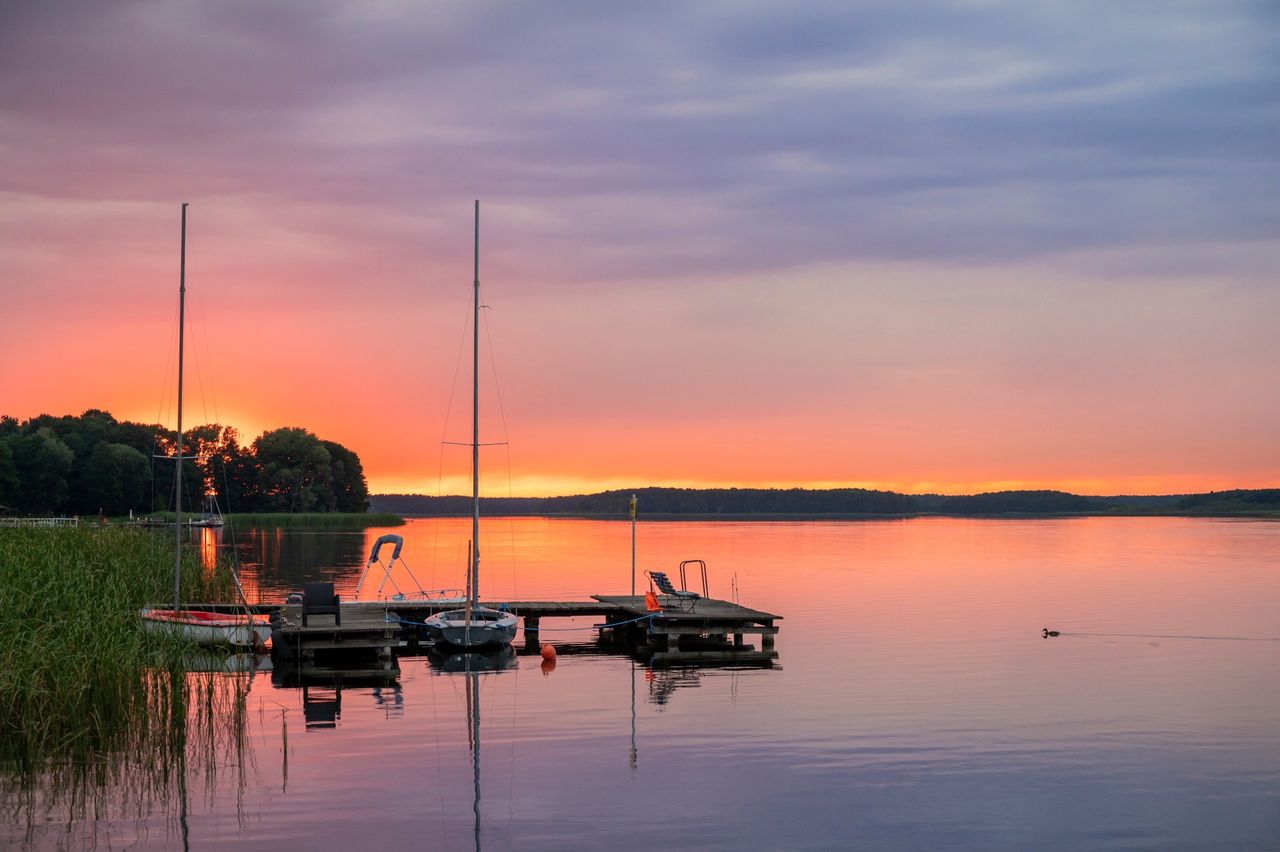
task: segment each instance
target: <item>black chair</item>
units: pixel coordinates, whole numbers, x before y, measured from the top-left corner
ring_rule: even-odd
[[[308,615],[333,615],[335,619],[334,626],[341,626],[341,613],[338,595],[334,591],[334,586],[332,582],[306,582],[304,586],[301,605],[302,617],[302,625],[307,627]]]
[[[697,593],[685,590],[676,589],[666,574],[660,571],[646,571],[653,585],[657,587],[659,593],[672,599],[676,609],[692,612],[701,596]]]

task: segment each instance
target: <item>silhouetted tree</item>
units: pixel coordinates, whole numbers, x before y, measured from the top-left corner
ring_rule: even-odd
[[[286,427],[265,433],[253,442],[252,448],[258,464],[261,502],[265,511],[288,512],[322,511],[328,506],[327,494],[332,482],[331,458],[328,451],[314,434],[302,428]]]
[[[359,457],[354,452],[335,442],[329,441],[321,442],[330,455],[331,479],[330,499],[327,507],[328,511],[347,512],[366,512],[368,505],[368,488]]]
[[[95,446],[79,479],[83,489],[81,504],[93,506],[92,512],[102,511],[109,515],[123,515],[132,509],[141,510],[146,506],[150,487],[150,466],[147,458],[134,448],[121,444],[101,442]]]
[[[20,483],[14,463],[13,453],[3,429],[3,424],[0,424],[0,514],[10,511],[21,501]]]
[[[67,501],[69,491],[68,480],[75,454],[54,434],[52,429],[46,426],[8,441],[14,457],[13,461],[20,484],[21,508],[28,513],[44,514],[58,512]]]

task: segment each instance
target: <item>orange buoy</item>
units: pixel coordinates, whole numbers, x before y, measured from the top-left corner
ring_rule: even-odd
[[[557,655],[554,646],[548,643],[541,646],[541,657],[545,660],[555,660]]]

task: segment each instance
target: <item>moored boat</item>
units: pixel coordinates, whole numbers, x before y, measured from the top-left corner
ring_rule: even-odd
[[[479,535],[479,377],[479,350],[480,288],[478,266],[479,201],[475,201],[475,218],[474,291],[472,398],[473,403],[472,432],[472,537],[469,557],[466,607],[433,614],[424,621],[429,637],[437,642],[464,649],[499,646],[511,643],[516,635],[517,617],[512,613],[482,606],[479,601],[479,574],[480,558]]]
[[[175,520],[174,595],[172,607],[150,607],[140,612],[143,630],[150,634],[207,646],[230,646],[262,649],[270,635],[270,625],[257,621],[251,614],[231,615],[182,609],[180,595],[181,560],[183,539],[185,532],[182,514],[182,461],[193,457],[183,457],[183,365],[184,355],[186,238],[187,204],[182,203],[182,216],[178,327],[177,412],[174,493]],[[222,520],[219,514],[216,524],[197,524],[221,526]]]
[[[436,613],[425,620],[429,636],[437,642],[444,643],[459,648],[477,648],[511,643],[515,638],[518,618],[512,613],[485,607],[475,607]]]
[[[167,608],[148,608],[141,611],[143,629],[150,634],[189,641],[204,646],[222,646],[263,649],[271,633],[270,625],[249,615],[215,613],[195,610],[175,610]]]

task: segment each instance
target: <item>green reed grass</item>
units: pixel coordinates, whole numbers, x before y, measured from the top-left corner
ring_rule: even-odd
[[[114,739],[115,750],[86,752],[70,760],[50,760],[23,774],[0,774],[0,815],[25,834],[24,845],[39,848],[115,847],[113,823],[143,823],[163,813],[173,847],[185,846],[185,818],[192,802],[208,799],[229,786],[218,776],[226,770],[234,771],[237,814],[245,797],[249,768],[254,764],[247,697],[253,674],[152,668],[144,670],[133,694],[136,705],[130,724]],[[282,722],[282,748],[287,727],[287,720]]]
[[[166,726],[165,714],[155,717],[158,698],[154,672],[180,672],[186,647],[180,642],[162,642],[143,632],[138,614],[144,606],[172,600],[174,541],[162,531],[83,526],[76,528],[0,529],[0,766],[26,775],[60,759],[77,759],[125,748],[152,725]],[[230,570],[205,570],[195,550],[184,548],[181,583],[183,601],[233,600]]]

